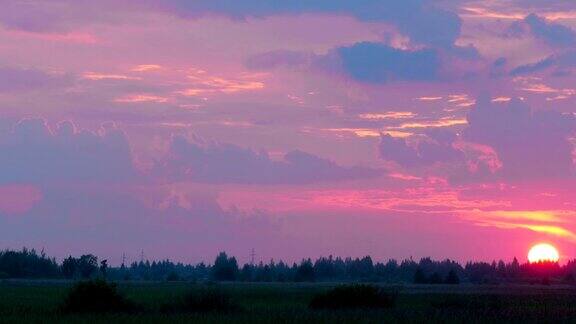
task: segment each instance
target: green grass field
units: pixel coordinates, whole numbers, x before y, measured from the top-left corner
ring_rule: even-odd
[[[218,288],[228,293],[241,307],[240,311],[229,313],[161,313],[161,306],[177,298],[188,291],[202,288],[201,284],[173,283],[124,283],[119,285],[120,292],[140,305],[142,310],[133,314],[106,314],[72,315],[60,314],[57,310],[71,284],[62,282],[17,281],[0,283],[0,323],[110,323],[114,322],[131,323],[178,323],[182,322],[205,323],[380,323],[384,322],[421,323],[477,323],[502,322],[543,323],[576,322],[576,288],[569,287],[523,286],[395,286],[389,289],[398,289],[400,293],[395,307],[389,309],[371,310],[314,311],[307,308],[313,296],[335,286],[330,284],[217,284]]]

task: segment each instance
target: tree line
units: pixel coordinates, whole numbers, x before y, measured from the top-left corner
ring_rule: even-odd
[[[0,252],[0,279],[14,278],[45,279],[78,279],[103,278],[112,280],[173,281],[197,281],[201,280],[263,282],[373,282],[396,283],[437,284],[457,284],[463,282],[480,284],[505,283],[576,283],[576,260],[572,260],[563,265],[552,262],[520,264],[516,258],[507,263],[501,260],[492,262],[469,262],[463,265],[451,260],[436,261],[429,258],[423,258],[418,261],[408,259],[401,261],[374,262],[370,256],[359,258],[321,257],[315,260],[305,258],[298,263],[288,264],[282,261],[273,261],[240,265],[235,257],[220,252],[212,264],[199,263],[194,265],[173,262],[169,260],[155,261],[141,261],[117,267],[109,267],[106,260],[100,260],[91,253],[77,257],[70,256],[59,263],[42,252],[24,248],[20,251],[6,250]]]

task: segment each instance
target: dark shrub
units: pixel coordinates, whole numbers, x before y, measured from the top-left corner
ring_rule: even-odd
[[[418,268],[415,273],[414,276],[413,282],[416,284],[424,284],[428,283],[428,279],[421,268]]]
[[[203,288],[193,290],[184,295],[181,299],[174,304],[166,305],[162,308],[166,312],[231,312],[240,310],[240,307],[233,302],[230,295],[216,288]]]
[[[64,259],[61,265],[61,272],[64,276],[64,277],[69,279],[73,278],[77,270],[76,269],[78,266],[78,261],[77,259],[72,257],[72,256],[67,257],[69,258]]]
[[[466,309],[470,304],[460,296],[454,296],[450,295],[445,297],[431,302],[431,306],[437,309],[442,311],[462,309]]]
[[[502,302],[499,296],[495,295],[448,295],[441,297],[439,297],[431,302],[431,306],[441,311],[446,311],[463,310],[479,312],[486,311],[499,311],[502,307]]]
[[[460,282],[460,280],[455,270],[450,270],[445,280],[445,283],[448,284],[459,284]]]
[[[181,279],[179,275],[176,272],[172,271],[172,273],[171,271],[167,277],[166,276],[166,281],[171,282],[181,281]]]
[[[443,283],[443,281],[440,275],[436,272],[435,271],[428,279],[428,283],[431,284],[439,284]]]
[[[77,261],[77,270],[82,278],[84,279],[88,279],[90,278],[97,272],[98,268],[98,261],[97,257],[91,254],[86,254],[88,255],[82,255]]]
[[[309,305],[310,309],[340,309],[363,308],[389,308],[394,307],[397,297],[397,292],[393,291],[386,291],[379,287],[371,285],[347,285],[338,287],[318,295],[313,298]]]
[[[61,307],[61,311],[68,313],[92,313],[115,312],[125,312],[135,310],[135,305],[120,295],[115,284],[111,284],[101,280],[90,281],[80,282],[72,287],[65,298],[64,302]]]

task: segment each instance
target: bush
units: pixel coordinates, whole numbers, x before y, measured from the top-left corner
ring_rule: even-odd
[[[441,284],[443,282],[441,276],[436,272],[434,272],[428,279],[428,283],[431,284]]]
[[[467,309],[470,305],[470,301],[463,296],[453,295],[448,295],[443,297],[437,297],[437,299],[431,301],[431,306],[439,310],[444,311],[448,310]]]
[[[181,279],[179,275],[176,272],[172,271],[172,273],[171,271],[167,277],[166,276],[166,281],[171,282],[181,281]]]
[[[424,284],[428,283],[428,279],[421,268],[418,268],[415,273],[414,276],[413,282],[416,284]]]
[[[315,296],[308,306],[312,309],[340,309],[363,308],[391,308],[395,305],[398,293],[394,291],[386,291],[379,287],[371,285],[348,285],[337,287],[325,293]]]
[[[431,301],[431,306],[441,311],[449,311],[462,310],[480,312],[494,312],[499,311],[504,307],[500,296],[494,295],[479,295],[475,296],[451,295],[447,295]]]
[[[116,312],[125,312],[135,310],[135,305],[120,294],[119,293],[115,284],[111,284],[101,280],[79,282],[72,287],[65,298],[64,302],[61,307],[61,311],[68,313],[93,313]]]
[[[193,290],[184,295],[181,299],[174,304],[170,305],[165,305],[162,309],[166,312],[231,312],[239,310],[241,308],[233,302],[229,294],[215,288],[204,288]]]

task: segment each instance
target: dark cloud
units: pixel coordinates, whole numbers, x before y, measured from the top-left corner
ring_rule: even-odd
[[[549,22],[545,19],[534,14],[531,14],[523,20],[529,26],[531,31],[534,36],[552,45],[572,46],[576,44],[576,33],[570,28],[566,26]]]
[[[217,183],[272,184],[305,184],[323,182],[360,179],[378,176],[381,171],[360,167],[342,167],[333,162],[302,151],[292,151],[287,153],[281,161],[273,161],[265,150],[258,152],[229,144],[200,144],[191,142],[181,136],[175,136],[172,141],[169,156],[155,167],[157,174],[163,175],[173,181],[191,180],[196,182]]]
[[[382,159],[398,163],[400,166],[408,168],[417,167],[426,167],[434,165],[436,163],[461,163],[465,162],[465,156],[462,151],[454,147],[454,143],[456,139],[456,135],[448,131],[442,132],[435,132],[429,135],[423,140],[411,146],[404,138],[395,138],[389,135],[382,135],[379,147],[379,152]]]
[[[571,50],[560,53],[551,55],[537,62],[519,66],[512,70],[510,74],[515,75],[528,74],[547,70],[551,69],[555,69],[555,72],[573,70],[576,66],[576,51]]]
[[[553,47],[559,47],[561,50],[539,61],[519,66],[513,69],[510,73],[514,75],[529,74],[553,68],[558,70],[554,74],[565,74],[565,69],[570,69],[576,66],[576,53],[573,49],[576,44],[576,32],[569,27],[559,24],[550,22],[543,18],[535,14],[531,14],[523,20],[512,24],[508,29],[504,36],[518,38],[529,34]]]
[[[439,55],[436,51],[429,49],[425,49],[412,51],[396,49],[386,45],[376,43],[362,42],[349,47],[342,47],[336,50],[341,61],[342,67],[346,74],[358,81],[372,83],[386,83],[392,81],[428,81],[438,79],[441,66]]]
[[[33,183],[42,184],[58,182],[98,182],[102,181],[113,182],[125,180],[135,176],[130,147],[124,133],[111,125],[105,125],[99,134],[86,131],[76,131],[74,125],[69,122],[62,122],[52,131],[42,119],[25,119],[20,122],[11,130],[3,134],[0,140],[0,183]]]
[[[479,73],[475,66],[475,64],[483,61],[474,47],[461,47],[439,48],[427,47],[416,49],[399,49],[379,42],[361,42],[348,46],[344,46],[333,49],[323,56],[312,53],[289,51],[285,50],[262,53],[249,58],[246,63],[247,68],[266,70],[281,67],[290,67],[296,69],[307,69],[311,71],[318,71],[330,74],[340,74],[353,80],[365,83],[378,84],[407,81],[417,81],[428,82],[462,80],[472,78]]]

